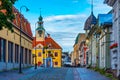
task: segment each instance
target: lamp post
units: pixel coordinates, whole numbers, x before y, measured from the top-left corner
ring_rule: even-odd
[[[21,29],[22,25],[22,17],[21,19],[22,15],[20,15],[20,50],[19,48],[20,52],[20,58],[19,69],[19,73],[22,73],[21,62],[22,58],[21,47],[21,39],[22,27]],[[20,13],[22,13],[22,9],[25,8],[26,10],[26,12],[30,10],[25,6],[21,6],[20,9]]]
[[[38,23],[35,23],[35,69],[37,69],[37,60],[36,49],[36,24]]]

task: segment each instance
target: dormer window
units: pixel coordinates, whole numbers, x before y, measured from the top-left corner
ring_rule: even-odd
[[[49,48],[53,45],[50,44],[52,43],[48,44],[48,48]]]

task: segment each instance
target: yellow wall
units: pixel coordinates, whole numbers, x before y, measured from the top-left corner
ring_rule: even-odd
[[[37,57],[36,61],[38,64],[39,61],[43,63],[43,56],[42,49],[36,49],[36,59]],[[35,49],[33,49],[32,52],[32,54],[35,54]],[[38,57],[38,53],[40,52],[41,53],[41,57]],[[35,59],[34,57],[33,63],[35,64]]]
[[[44,63],[43,62],[43,57],[44,59],[48,57],[48,51],[51,51],[52,54],[54,58],[53,57],[53,62],[58,62],[58,65],[55,65],[54,63],[53,67],[61,67],[61,60],[62,50],[60,49],[45,49],[45,51],[44,55],[42,49],[36,49],[37,63],[40,62]],[[57,58],[56,56],[55,58],[55,54],[53,53],[57,52],[58,54]],[[39,51],[41,53],[41,57],[38,56]],[[35,54],[35,49],[34,50],[33,48],[32,53]],[[35,57],[33,63],[35,64]]]

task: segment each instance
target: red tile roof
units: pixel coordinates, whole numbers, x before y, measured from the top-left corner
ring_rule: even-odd
[[[58,44],[49,36],[50,37],[45,37],[45,41],[36,41],[36,45],[35,42],[35,38],[36,40],[35,36],[33,42],[33,47],[37,46],[39,44],[43,45],[44,47],[48,47],[50,49],[62,49],[60,45]]]
[[[45,46],[45,41],[36,41],[36,37],[33,38],[33,42],[32,42],[33,44],[32,44],[32,47],[34,47],[37,46],[38,44],[40,44],[42,45]],[[36,42],[35,42],[36,41]]]
[[[21,28],[23,32],[31,37],[32,37],[32,33],[30,23],[26,20],[28,19],[24,19],[26,18],[14,7],[13,8],[13,12],[16,16],[17,17],[13,20],[13,24],[16,25],[17,28],[20,29],[20,15],[21,17],[21,26],[22,24]]]

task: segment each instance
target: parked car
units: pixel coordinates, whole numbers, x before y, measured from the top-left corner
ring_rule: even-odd
[[[64,67],[71,67],[72,65],[72,63],[68,61],[66,62],[64,62]]]

